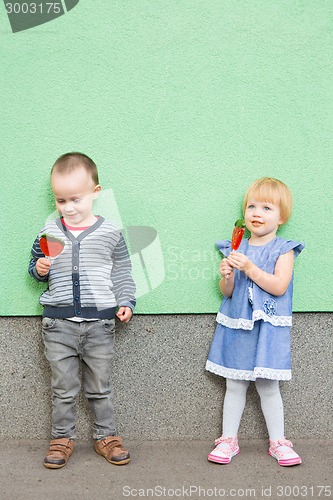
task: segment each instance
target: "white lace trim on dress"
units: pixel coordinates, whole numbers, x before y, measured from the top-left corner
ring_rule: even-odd
[[[263,378],[273,380],[285,380],[283,381],[291,380],[291,370],[284,370],[268,368],[260,367],[255,367],[253,371],[247,370],[241,370],[229,368],[224,367],[207,360],[206,365],[206,370],[223,377],[236,380],[245,380],[254,381],[258,378]]]
[[[253,330],[254,322],[258,320],[263,320],[270,323],[275,326],[292,326],[292,316],[269,316],[264,312],[260,310],[255,310],[252,314],[252,319],[238,318],[231,318],[225,315],[220,312],[217,313],[216,321],[220,324],[229,328],[234,329]]]

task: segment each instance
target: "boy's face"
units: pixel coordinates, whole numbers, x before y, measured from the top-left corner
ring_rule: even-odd
[[[57,211],[63,216],[66,223],[71,226],[82,227],[92,225],[96,219],[92,211],[93,202],[101,189],[101,185],[95,185],[91,176],[84,167],[78,166],[76,169],[68,173],[60,173],[55,170],[52,174],[51,179],[51,184],[55,199]]]

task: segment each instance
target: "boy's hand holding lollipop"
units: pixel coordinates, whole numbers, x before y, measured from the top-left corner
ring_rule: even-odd
[[[37,260],[36,267],[37,272],[41,276],[47,275],[51,267],[52,259],[56,258],[62,251],[65,245],[64,241],[61,239],[45,233],[40,237],[39,242],[41,250],[44,254],[46,258],[41,258]]]

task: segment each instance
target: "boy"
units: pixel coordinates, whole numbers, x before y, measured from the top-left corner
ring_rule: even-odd
[[[28,272],[38,281],[48,282],[48,287],[41,295],[40,302],[44,307],[42,329],[46,357],[51,367],[52,409],[52,438],[49,450],[44,460],[45,467],[55,469],[65,466],[74,449],[75,431],[75,400],[81,386],[78,364],[82,363],[82,387],[94,414],[93,434],[95,451],[111,463],[117,465],[127,464],[130,460],[130,455],[123,445],[121,437],[116,436],[110,381],[110,364],[114,348],[115,315],[125,324],[131,319],[135,303],[135,286],[131,274],[131,263],[125,242],[119,230],[110,222],[92,212],[93,203],[100,191],[97,167],[89,157],[81,153],[67,153],[58,158],[51,170],[51,184],[60,218],[47,223],[35,240]],[[53,259],[46,258],[41,249],[39,239],[45,233],[50,237],[60,238],[65,244],[61,254]]]

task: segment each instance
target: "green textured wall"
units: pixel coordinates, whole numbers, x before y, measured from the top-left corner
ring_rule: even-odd
[[[48,182],[50,167],[58,155],[71,150],[81,150],[96,160],[105,194],[96,210],[111,211],[124,227],[127,238],[136,233],[127,228],[139,226],[153,228],[139,233],[131,247],[140,291],[137,310],[141,313],[191,313],[215,312],[221,302],[217,285],[219,256],[214,246],[215,240],[229,237],[235,219],[239,216],[242,196],[249,183],[261,176],[278,176],[291,187],[294,195],[294,214],[280,235],[304,241],[307,248],[296,261],[294,311],[332,311],[331,262],[332,234],[329,224],[332,220],[332,24],[333,4],[331,0],[149,0],[97,1],[81,0],[71,11],[45,24],[13,34],[4,5],[0,4],[1,62],[1,199],[3,228],[1,239],[1,315],[39,315],[38,298],[43,286],[34,283],[27,273],[31,245],[38,231],[54,207]]]

